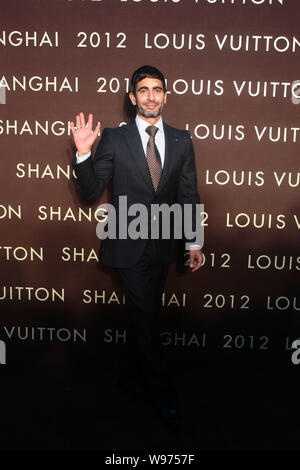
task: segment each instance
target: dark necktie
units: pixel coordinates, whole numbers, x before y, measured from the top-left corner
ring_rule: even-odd
[[[155,135],[159,129],[154,126],[147,126],[146,131],[149,135],[149,139],[147,144],[146,155],[147,160],[150,173],[152,181],[155,191],[156,191],[159,184],[160,179],[162,171],[160,156],[157,148],[155,144]]]

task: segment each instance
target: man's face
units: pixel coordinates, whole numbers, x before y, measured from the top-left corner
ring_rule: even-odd
[[[132,103],[137,108],[137,114],[141,117],[145,119],[152,119],[160,116],[164,105],[166,103],[167,93],[164,92],[163,85],[160,79],[153,78],[149,78],[147,77],[137,83],[135,95],[131,91],[129,96]]]

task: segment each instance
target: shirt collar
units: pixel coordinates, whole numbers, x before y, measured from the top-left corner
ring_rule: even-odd
[[[146,129],[149,125],[149,123],[143,119],[136,115],[135,121],[137,126],[140,133],[145,132]],[[156,122],[155,127],[156,127],[160,130],[159,131],[163,132],[163,122],[161,116],[160,119]]]

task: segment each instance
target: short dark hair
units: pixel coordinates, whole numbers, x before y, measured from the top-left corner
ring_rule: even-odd
[[[134,93],[135,95],[137,83],[145,78],[156,78],[160,80],[162,82],[163,86],[164,92],[166,92],[166,84],[164,76],[162,72],[160,71],[155,67],[148,65],[144,65],[135,71],[132,76],[130,86],[130,91]]]

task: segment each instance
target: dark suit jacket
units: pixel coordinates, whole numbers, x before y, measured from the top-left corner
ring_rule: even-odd
[[[108,184],[112,181],[112,203],[115,208],[118,220],[119,202],[119,196],[127,196],[127,205],[142,203],[150,210],[151,204],[160,204],[164,203],[171,205],[177,202],[181,204],[196,204],[200,202],[197,187],[197,180],[193,146],[189,132],[176,129],[164,123],[165,141],[165,159],[161,179],[157,191],[154,190],[140,136],[136,124],[133,122],[117,128],[108,128],[104,129],[94,157],[77,164],[75,157],[72,162],[79,185],[85,199],[91,202],[99,198]],[[146,246],[147,240],[139,238],[135,240],[129,238],[125,239],[105,239],[102,244],[100,259],[103,264],[119,268],[124,268],[136,264]],[[170,263],[176,258],[176,240],[158,240],[159,252],[163,263]]]

